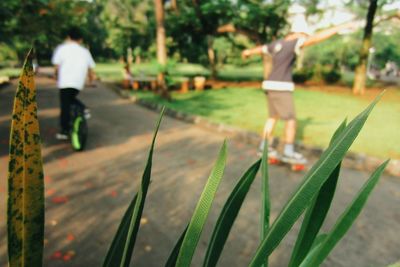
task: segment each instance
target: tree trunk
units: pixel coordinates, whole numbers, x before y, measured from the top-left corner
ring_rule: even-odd
[[[171,0],[171,4],[172,10],[173,10],[177,13],[179,14],[179,8],[178,10],[177,0]]]
[[[215,58],[215,52],[213,48],[213,38],[212,36],[208,36],[207,38],[208,46],[208,57],[211,70],[211,77],[212,79],[216,79],[217,75],[216,61]]]
[[[164,4],[163,0],[154,0],[155,6],[156,23],[157,47],[157,57],[158,63],[162,66],[162,70],[157,77],[158,85],[161,91],[161,95],[164,97],[169,98],[167,87],[165,80],[165,67],[167,62],[166,45],[166,37],[164,23]]]
[[[359,62],[356,68],[354,81],[353,88],[353,94],[365,94],[366,77],[367,65],[368,60],[369,50],[371,46],[371,42],[373,29],[373,23],[375,15],[377,8],[377,0],[370,0],[370,4],[368,9],[366,25],[364,31],[364,35],[360,52],[359,57]]]

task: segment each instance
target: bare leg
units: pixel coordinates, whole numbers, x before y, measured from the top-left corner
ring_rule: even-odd
[[[268,118],[265,124],[263,134],[263,140],[268,140],[269,144],[271,144],[273,140],[273,133],[277,120],[277,118]]]
[[[294,144],[295,140],[296,132],[296,120],[294,119],[289,119],[291,120],[287,120],[285,126],[285,144]]]
[[[287,121],[286,120],[285,131],[285,143],[283,155],[283,160],[288,162],[301,164],[305,164],[307,161],[303,155],[295,151],[294,146],[296,131],[296,121],[295,119],[291,119]]]

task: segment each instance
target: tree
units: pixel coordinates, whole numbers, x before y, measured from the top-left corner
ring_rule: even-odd
[[[394,0],[371,0],[368,2],[368,6],[365,6],[366,2],[358,0],[353,0],[348,3],[348,6],[355,12],[359,14],[366,9],[368,10],[366,18],[366,23],[364,29],[364,34],[359,54],[359,60],[356,69],[355,77],[353,87],[353,94],[365,94],[366,74],[368,61],[369,51],[371,46],[374,27],[375,27],[380,23],[393,19],[394,18],[400,19],[400,10],[390,11],[383,11],[383,7],[388,4],[394,3]]]
[[[364,34],[362,42],[362,46],[359,55],[359,62],[356,68],[354,83],[353,88],[353,94],[364,94],[365,92],[366,78],[367,64],[369,52],[371,45],[373,29],[373,23],[377,8],[377,4],[378,0],[370,0],[370,2],[366,19],[366,25],[364,29]]]
[[[103,12],[101,13],[100,18],[104,23],[106,29],[107,35],[106,43],[108,48],[116,53],[117,56],[126,58],[128,49],[139,51],[147,51],[148,49],[155,40],[155,27],[153,1],[151,0],[101,0],[104,6]],[[146,55],[136,55],[140,57]],[[154,54],[150,56],[155,56]]]
[[[196,0],[182,0],[178,2],[179,12],[169,12],[167,18],[168,34],[173,38],[173,43],[170,48],[172,53],[178,52],[182,57],[192,62],[197,62],[210,67],[212,76],[215,77],[217,73],[216,64],[216,56],[213,46],[215,38],[218,34],[217,30],[220,25],[227,22],[232,10],[232,2],[228,0],[206,0],[202,1]]]
[[[164,97],[169,98],[169,96],[165,79],[165,70],[167,62],[166,41],[166,37],[164,23],[164,4],[163,0],[154,0],[155,7],[156,27],[156,32],[157,40],[156,38],[157,46],[157,60],[161,67],[157,76],[158,84],[161,90],[161,95]]]

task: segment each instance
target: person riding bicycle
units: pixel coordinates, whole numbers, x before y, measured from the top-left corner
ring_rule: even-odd
[[[60,117],[61,132],[57,133],[56,138],[60,140],[66,140],[69,138],[70,128],[70,109],[72,104],[75,104],[81,107],[85,110],[85,117],[89,117],[90,115],[89,111],[82,102],[77,99],[77,96],[81,90],[83,90],[87,75],[91,86],[94,79],[94,71],[95,63],[89,50],[81,45],[83,40],[80,29],[76,27],[72,27],[68,32],[67,38],[65,42],[57,47],[54,52],[52,58],[52,63],[55,67],[55,73],[57,80],[57,86],[60,90],[60,104],[61,108]]]

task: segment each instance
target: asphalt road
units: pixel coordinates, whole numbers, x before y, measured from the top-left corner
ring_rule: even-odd
[[[88,122],[90,131],[87,150],[80,153],[73,152],[68,143],[56,141],[54,137],[58,127],[58,92],[53,81],[40,77],[37,81],[40,125],[43,142],[43,151],[46,191],[46,218],[44,266],[64,266],[75,267],[100,266],[103,260],[123,214],[138,187],[158,114],[120,98],[103,85],[84,90],[80,97],[92,110],[92,119]],[[221,134],[170,118],[164,117],[157,142],[153,166],[152,181],[133,258],[134,266],[163,266],[172,248],[191,215],[225,136]],[[322,266],[343,266],[362,267],[385,266],[400,259],[400,178],[383,176],[357,221]],[[246,266],[257,247],[260,198],[260,182],[257,178],[251,189],[232,231],[220,261],[220,266]],[[224,202],[243,172],[256,160],[256,151],[254,147],[235,141],[229,141],[229,156],[225,174],[193,261],[193,266],[201,266],[211,231]],[[0,217],[0,266],[6,266],[6,189],[8,141],[11,111],[15,85],[0,89]],[[323,229],[329,230],[370,174],[343,168],[334,202]],[[272,206],[272,220],[276,216],[292,192],[300,182],[304,173],[294,173],[284,166],[272,166],[270,170]],[[286,266],[300,225],[296,225],[270,258],[271,267]]]

